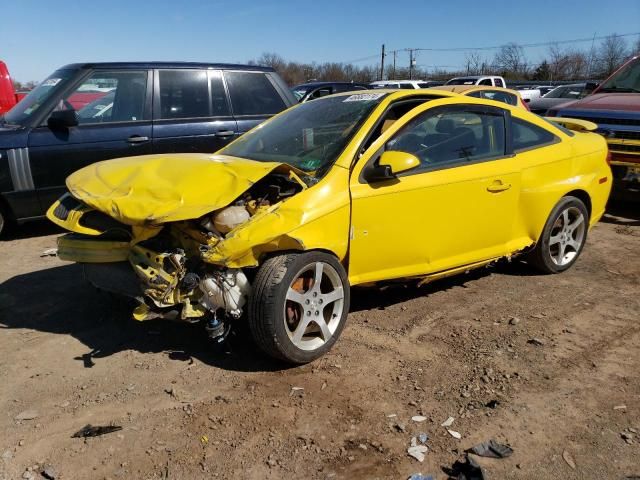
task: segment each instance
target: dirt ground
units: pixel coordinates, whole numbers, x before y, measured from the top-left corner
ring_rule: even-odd
[[[492,438],[511,445],[515,453],[507,459],[479,459],[489,479],[623,479],[640,477],[640,209],[635,206],[606,216],[592,231],[582,257],[570,271],[556,276],[539,276],[521,262],[505,263],[419,288],[412,286],[354,290],[347,327],[333,350],[320,361],[292,369],[261,356],[241,330],[225,351],[212,349],[201,326],[161,322],[138,323],[128,319],[126,309],[84,283],[77,266],[39,255],[54,245],[58,231],[42,222],[24,226],[10,239],[0,242],[0,479],[298,479],[405,479],[416,471],[447,479],[470,446]],[[122,430],[87,440],[71,436],[87,424],[122,426]],[[422,464],[406,454],[412,437],[426,432],[429,450]],[[458,441],[440,424],[449,416],[456,418],[450,428],[462,435]],[[427,418],[422,423],[411,420],[416,414]]]

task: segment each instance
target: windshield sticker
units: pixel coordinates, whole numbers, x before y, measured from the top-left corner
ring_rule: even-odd
[[[343,102],[369,101],[378,99],[385,95],[384,93],[370,93],[368,94],[355,94],[350,96],[346,98]]]
[[[51,86],[51,87],[56,85],[62,80],[59,78],[51,78],[46,80],[41,84],[44,86]]]

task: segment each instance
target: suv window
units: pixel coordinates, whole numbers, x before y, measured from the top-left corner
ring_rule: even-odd
[[[479,82],[478,85],[491,86],[493,86],[490,78],[486,78],[488,79],[484,79]]]
[[[159,75],[159,88],[160,110],[158,118],[163,119],[210,117],[207,72],[203,70],[160,70]]]
[[[78,121],[79,125],[115,122],[124,122],[145,120],[145,109],[147,78],[147,71],[106,72],[100,71],[94,73],[79,86],[64,98],[56,110],[73,109],[78,112]]]
[[[222,74],[218,71],[212,71],[210,74],[211,98],[212,102],[212,116],[217,117],[230,116],[230,112],[227,97],[222,79]]]
[[[514,151],[518,151],[528,149],[537,146],[553,143],[557,137],[552,133],[542,128],[518,118],[512,117],[513,147]]]
[[[225,72],[224,74],[229,90],[233,110],[235,116],[250,115],[257,115],[274,114],[279,112],[285,108],[285,104],[280,96],[265,74],[257,72]]]
[[[505,88],[505,85],[502,79],[501,78],[498,78],[494,79],[495,83],[495,87],[496,86],[500,87]]]
[[[455,108],[447,108],[426,112],[413,120],[392,138],[386,145],[386,150],[402,151],[413,154],[420,159],[421,165],[410,173],[462,165],[469,162],[500,157],[505,154],[505,125],[504,116],[500,110],[493,111]]]

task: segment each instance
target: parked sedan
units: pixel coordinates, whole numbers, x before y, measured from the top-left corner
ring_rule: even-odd
[[[481,98],[498,101],[529,110],[528,106],[522,99],[518,91],[497,87],[469,85],[444,85],[446,86],[431,87],[440,90],[444,90],[462,94],[470,97]]]
[[[569,101],[578,99],[583,97],[585,93],[586,83],[578,83],[574,84],[559,86],[540,98],[532,100],[529,104],[531,111],[540,115],[545,115],[548,110],[553,107]]]
[[[365,90],[369,88],[367,84],[350,82],[311,82],[295,86],[291,91],[300,104],[307,101],[312,100],[336,93],[337,93],[361,90]]]
[[[139,320],[161,318],[204,323],[210,338],[223,339],[235,323],[245,318],[256,343],[265,353],[292,363],[305,363],[320,357],[334,345],[346,323],[351,286],[418,278],[425,282],[489,264],[501,258],[522,255],[544,273],[564,272],[578,260],[591,226],[602,216],[612,183],[605,140],[595,133],[567,130],[521,108],[435,90],[370,91],[334,95],[291,107],[214,154],[163,154],[125,158],[92,164],[67,178],[68,192],[46,214],[53,222],[73,232],[58,239],[59,259],[84,263],[85,277],[102,289],[130,295],[139,302],[133,316]],[[578,122],[579,129],[596,128],[591,122]]]

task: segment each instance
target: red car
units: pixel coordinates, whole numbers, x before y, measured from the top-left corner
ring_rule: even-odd
[[[19,95],[14,91],[13,83],[6,64],[2,61],[0,61],[0,115],[10,110],[20,99],[23,95]]]

